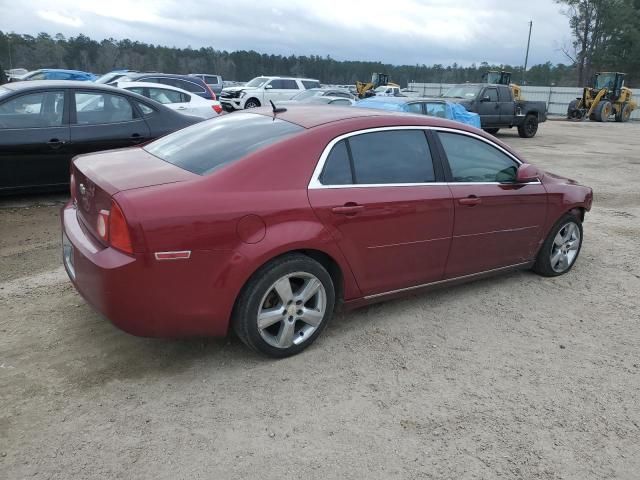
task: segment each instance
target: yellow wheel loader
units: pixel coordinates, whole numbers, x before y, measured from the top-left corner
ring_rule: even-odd
[[[600,122],[607,122],[613,114],[616,122],[626,122],[630,119],[631,113],[637,108],[637,104],[632,98],[634,93],[624,85],[625,74],[616,72],[599,72],[595,75],[591,86],[584,88],[582,97],[574,100],[568,105],[567,118],[575,121],[588,119]]]
[[[386,86],[399,87],[399,85],[394,83],[389,82],[389,75],[382,73],[373,73],[372,77],[370,82],[366,83],[358,81],[356,83],[356,88],[357,94],[359,98],[364,98],[375,95],[373,91],[380,86]]]
[[[520,86],[514,83],[511,83],[511,72],[501,71],[489,71],[482,75],[483,83],[493,84],[508,85],[511,89],[513,93],[514,100],[518,101],[523,99],[521,90]]]

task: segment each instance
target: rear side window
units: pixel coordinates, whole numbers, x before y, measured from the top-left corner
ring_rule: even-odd
[[[223,166],[238,160],[262,148],[277,142],[286,137],[304,131],[303,127],[272,117],[247,113],[238,113],[196,124],[161,138],[144,147],[147,152],[167,162],[199,175],[208,175]]]
[[[191,92],[196,93],[205,93],[204,87],[200,85],[190,81],[178,79],[175,79],[173,85],[178,88]]]
[[[76,116],[76,120],[77,124],[88,124],[86,125],[115,123],[129,121],[133,120],[134,116],[133,109],[130,103],[125,97],[108,93],[96,92],[75,92]]]
[[[37,128],[62,126],[64,103],[64,93],[60,91],[50,91],[23,95],[16,97],[10,99],[0,105],[0,129],[5,128]]]
[[[323,185],[367,184],[385,184],[426,183],[435,181],[435,176],[432,159],[424,132],[420,130],[395,130],[391,131],[369,133],[353,136],[339,142],[334,147],[327,158],[323,172],[320,179]]]
[[[218,77],[216,76],[205,76],[204,79],[205,83],[209,84],[210,85],[216,85],[220,82],[218,82]]]
[[[320,88],[320,82],[318,81],[306,80],[302,80],[302,83],[305,89]]]

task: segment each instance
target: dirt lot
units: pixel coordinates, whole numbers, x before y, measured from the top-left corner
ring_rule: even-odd
[[[119,478],[404,479],[640,479],[640,124],[575,124],[557,121],[545,123],[535,139],[525,140],[510,131],[499,136],[541,166],[594,187],[595,205],[585,224],[585,245],[573,272],[553,280],[522,272],[384,304],[338,316],[315,345],[300,356],[278,362],[253,355],[235,339],[170,341],[136,338],[121,332],[90,309],[73,289],[60,266],[58,212],[63,197],[0,200],[0,469],[2,478],[109,479]]]

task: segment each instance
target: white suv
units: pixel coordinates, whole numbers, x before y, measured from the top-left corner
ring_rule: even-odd
[[[219,98],[223,108],[228,111],[238,110],[248,108],[253,108],[268,105],[270,100],[275,102],[283,100],[288,100],[303,90],[320,87],[320,82],[315,79],[287,77],[273,77],[261,76],[253,79],[245,85],[241,86],[224,88]]]

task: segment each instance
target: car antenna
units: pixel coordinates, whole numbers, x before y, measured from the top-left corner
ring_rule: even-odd
[[[274,116],[274,118],[277,113],[282,113],[287,111],[287,109],[283,107],[276,107],[276,106],[272,100],[269,100],[271,104]]]

